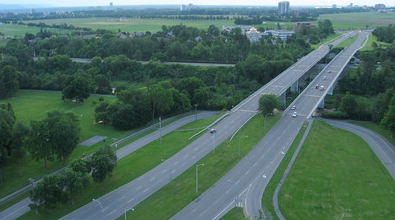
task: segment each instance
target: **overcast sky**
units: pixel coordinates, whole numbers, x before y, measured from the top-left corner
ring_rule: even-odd
[[[145,0],[141,1],[133,0],[93,0],[91,1],[77,0],[15,0],[11,1],[5,0],[0,0],[0,4],[26,4],[30,5],[61,6],[108,6],[112,1],[114,6],[125,5],[137,5],[168,4],[178,5],[191,3],[195,5],[254,5],[273,6],[278,4],[281,0],[212,0],[196,0],[192,1],[188,0]],[[373,1],[369,0],[357,0],[353,1],[335,0],[327,1],[329,0],[290,0],[290,6],[304,6],[308,5],[317,6],[330,6],[335,3],[338,6],[345,6],[350,4],[362,6],[363,5],[373,6],[379,3],[384,4],[388,7],[389,6],[395,6],[395,0],[378,0],[378,2]]]

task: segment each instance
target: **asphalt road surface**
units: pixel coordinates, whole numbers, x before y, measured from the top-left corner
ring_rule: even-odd
[[[217,112],[201,111],[196,115],[191,115],[180,119],[166,126],[162,127],[161,131],[157,130],[153,132],[116,151],[117,158],[120,159],[138,149],[153,141],[158,139],[161,135],[165,135],[178,128],[197,119],[200,119],[210,117],[216,114]],[[31,210],[28,206],[31,202],[30,198],[26,198],[7,209],[1,212],[0,213],[0,219],[15,219],[21,216]],[[27,186],[24,190],[28,190],[31,186]]]
[[[231,114],[215,125],[216,132],[214,136],[208,132],[204,134],[182,150],[153,169],[140,177],[104,196],[86,205],[64,217],[61,219],[114,219],[122,215],[127,210],[133,207],[155,192],[166,184],[170,182],[169,176],[176,177],[198,161],[207,154],[215,150],[215,146],[224,141],[246,123],[252,117],[257,113],[259,97],[264,93],[271,93],[280,95],[296,81],[309,69],[329,52],[329,47],[324,45],[317,50],[304,57],[273,80],[245,100],[233,109]],[[288,139],[282,137],[284,130],[280,128],[277,134],[272,134],[282,140]],[[296,125],[297,122],[301,126],[304,120],[300,117],[293,120]],[[292,144],[292,138],[297,134],[298,130],[293,130],[294,135],[290,135],[288,141]],[[280,156],[276,156],[277,163],[281,160]],[[229,204],[226,201],[222,204]],[[204,217],[201,219],[210,219]],[[189,219],[188,217],[184,218],[181,219]],[[239,185],[235,182],[235,186]]]
[[[258,143],[250,153],[244,158],[229,172],[208,190],[174,216],[172,219],[218,219],[221,217],[234,206],[243,206],[245,215],[254,218],[260,217],[262,210],[261,201],[262,195],[267,183],[270,179],[307,118],[311,115],[323,99],[328,90],[324,89],[323,91],[310,86],[297,98],[293,104],[297,105],[297,110],[293,110],[287,109],[283,118],[279,120],[269,133]],[[309,69],[316,58],[318,51],[313,57],[308,56],[303,59],[296,68],[290,68],[287,75],[275,80],[264,87],[260,94],[271,93],[279,95],[286,89],[295,81],[292,77],[298,78],[308,70],[303,70],[303,66]],[[350,46],[330,64],[338,73],[333,72],[330,79],[325,79],[321,78],[323,73],[319,74],[311,84],[312,85],[319,83],[327,88],[335,82],[336,78],[334,74],[340,74],[340,70],[346,65],[351,57],[361,46],[368,33],[365,32],[360,34],[354,44]],[[254,102],[249,102],[242,107],[241,111],[245,108],[254,109],[254,103],[259,103],[256,99]],[[297,111],[297,117],[292,117],[293,111]],[[343,40],[352,35],[342,37]],[[325,49],[321,46],[320,50]]]

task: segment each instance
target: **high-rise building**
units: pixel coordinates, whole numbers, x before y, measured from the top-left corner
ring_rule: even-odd
[[[279,15],[286,14],[290,13],[290,2],[288,1],[281,1],[283,2],[279,2],[278,5],[278,13]]]

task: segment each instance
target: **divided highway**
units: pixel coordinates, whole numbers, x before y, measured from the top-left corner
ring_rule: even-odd
[[[323,72],[320,73],[313,81],[292,104],[296,104],[298,115],[295,119],[291,114],[287,109],[283,118],[279,120],[266,136],[229,172],[208,190],[174,216],[172,218],[173,220],[192,219],[218,219],[235,206],[243,206],[245,215],[253,219],[260,217],[260,211],[262,211],[261,201],[263,192],[267,184],[304,123],[312,114],[327,93],[327,89],[321,90],[312,85],[318,84],[328,88],[335,82],[338,75],[348,62],[352,56],[361,46],[368,33],[363,31],[358,37],[355,42],[334,59],[324,71],[333,71],[333,74],[327,79],[323,79]],[[261,93],[271,93],[280,95],[283,88],[281,85],[286,85],[290,86],[291,79],[281,78],[285,81],[277,81],[264,86]],[[239,111],[245,110],[247,106],[251,110],[256,109],[258,100],[255,101],[241,107]],[[307,62],[315,57],[309,56],[302,61]],[[291,78],[293,73],[291,69],[286,76]]]
[[[274,79],[234,108],[230,114],[215,126],[217,131],[215,135],[211,135],[207,132],[176,154],[145,174],[123,186],[95,200],[60,219],[114,219],[123,215],[124,211],[133,207],[169,182],[169,173],[174,178],[192,166],[204,156],[212,151],[214,147],[236,132],[246,122],[257,113],[259,97],[263,94],[269,93],[281,95],[294,83],[329,52],[329,48],[326,44],[301,59]],[[190,209],[190,204],[173,218],[175,219],[216,219],[223,215],[238,195],[253,188],[254,184],[266,184],[289,147],[306,118],[302,117],[294,118],[290,117],[283,117],[286,122],[277,124],[239,164],[229,173],[194,202],[200,206]],[[205,196],[211,189],[229,189],[222,192],[212,191],[218,199],[206,200]],[[248,205],[245,210],[248,215],[254,216],[255,208],[248,209]],[[332,43],[334,46],[345,39],[341,37]],[[119,154],[125,155],[131,152],[120,149]],[[258,193],[254,195],[248,194],[252,197],[263,195]],[[308,115],[308,111],[303,114]],[[187,213],[183,210],[189,210]]]
[[[123,214],[125,210],[132,208],[169,182],[169,171],[173,178],[177,176],[193,165],[204,156],[212,151],[214,147],[225,140],[240,128],[246,122],[257,113],[259,97],[264,93],[271,93],[279,95],[286,91],[286,89],[302,76],[305,72],[313,66],[329,52],[329,47],[326,44],[304,57],[273,80],[245,100],[233,109],[231,114],[218,123],[215,127],[217,131],[214,137],[207,132],[176,154],[140,177],[106,195],[97,199],[103,205],[103,209],[96,202],[92,202],[65,216],[61,219],[114,219]],[[195,219],[196,214],[189,218],[186,214],[180,219]],[[302,118],[297,118],[294,123],[303,124]],[[338,40],[332,43],[335,44],[343,40]],[[281,127],[277,132],[282,132]],[[287,140],[292,144],[292,139]],[[211,219],[203,217],[200,219]],[[279,139],[284,140],[284,138],[279,137]],[[279,134],[273,134],[275,137]],[[278,156],[278,160],[282,159]]]

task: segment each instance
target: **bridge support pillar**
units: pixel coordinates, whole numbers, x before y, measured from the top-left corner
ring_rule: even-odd
[[[286,92],[285,92],[279,96],[279,100],[280,102],[283,106],[284,108],[286,105]]]
[[[324,99],[319,103],[318,108],[324,108]]]
[[[291,92],[295,92],[299,93],[299,80],[296,81],[296,82],[291,85],[290,90]]]

